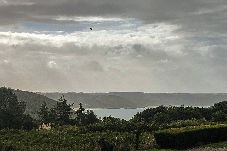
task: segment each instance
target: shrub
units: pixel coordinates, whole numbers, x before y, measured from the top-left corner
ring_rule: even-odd
[[[200,120],[194,119],[190,120],[182,120],[174,121],[170,123],[166,124],[162,124],[158,127],[159,129],[157,130],[160,130],[172,128],[180,128],[187,127],[192,126],[190,127],[195,126],[210,125],[218,124],[216,123],[207,121],[203,119]]]
[[[71,125],[70,127],[59,127],[56,129],[35,131],[35,130],[30,131],[16,130],[10,130],[8,129],[0,130],[0,151],[73,151],[71,150],[78,151],[94,151],[96,147],[100,146],[100,140],[102,140],[114,147],[114,151],[124,151],[128,150],[133,151],[135,146],[134,141],[135,143],[135,138],[134,134],[126,132],[122,133],[118,132],[104,132],[84,133],[80,133],[76,127],[74,129]]]
[[[223,125],[211,125],[197,126],[181,128],[176,128],[164,130],[159,131],[155,132],[154,136],[157,144],[162,148],[181,148],[179,149],[185,148],[194,147],[193,146],[205,144],[222,141],[227,140],[227,125],[221,124]]]
[[[17,151],[17,150],[14,146],[13,144],[6,144],[0,143],[0,150],[3,151]]]

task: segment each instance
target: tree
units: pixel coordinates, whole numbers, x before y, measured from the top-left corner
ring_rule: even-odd
[[[63,95],[59,100],[59,102],[58,102],[56,107],[52,110],[52,112],[55,116],[56,124],[59,125],[66,125],[70,124],[70,118],[72,109],[71,108],[72,105],[68,105],[67,102],[67,101],[64,97]]]
[[[43,124],[41,123],[47,124],[53,122],[52,120],[51,122],[51,114],[50,116],[51,113],[48,108],[46,102],[45,102],[41,105],[40,110],[38,113],[40,123]]]
[[[45,103],[40,107],[40,111],[38,113],[40,121],[40,123],[49,124],[50,124],[53,126],[58,125],[56,126],[69,125],[75,124],[76,125],[83,126],[96,123],[100,121],[99,120],[92,110],[87,110],[85,113],[85,110],[82,105],[82,103],[79,104],[80,106],[78,110],[77,111],[73,111],[73,110],[71,107],[72,105],[67,104],[67,100],[62,96],[56,106],[55,108],[49,109],[48,108]],[[76,114],[75,119],[72,118],[73,113],[74,114]]]
[[[22,121],[22,129],[25,130],[32,130],[34,128],[38,128],[38,123],[29,115],[24,115]]]
[[[74,119],[74,123],[77,125],[83,125],[83,126],[96,123],[100,121],[99,120],[92,110],[88,110],[85,112],[84,113],[85,109],[83,107],[82,103],[80,103],[79,106],[80,106],[78,110],[76,112],[76,118]]]
[[[222,111],[218,111],[212,114],[213,118],[213,121],[218,122],[223,122],[227,121],[227,114],[226,114]]]
[[[227,101],[222,101],[224,102],[221,102],[214,104],[213,108],[212,106],[213,112],[221,111],[226,114],[227,114]]]
[[[4,87],[0,88],[0,129],[6,128],[19,129],[30,129],[28,124],[30,122],[31,125],[30,126],[33,127],[33,122],[29,115],[25,115],[23,114],[25,111],[26,105],[24,102],[20,102],[17,100],[17,96],[14,94],[12,89]],[[26,125],[26,126],[24,125],[25,123]]]

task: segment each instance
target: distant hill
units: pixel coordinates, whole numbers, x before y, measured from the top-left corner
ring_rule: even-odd
[[[71,92],[69,93],[44,93],[42,94],[52,99],[56,100],[62,96],[62,94],[63,94],[65,98],[69,101],[70,104],[74,104],[75,107],[78,107],[79,103],[81,103],[87,108],[113,108],[134,107],[138,105],[136,104],[126,98],[120,97],[122,96],[113,95],[106,93],[77,93]]]
[[[72,92],[68,93],[44,93],[42,94],[52,99],[56,100],[63,94],[70,104],[74,103],[76,108],[80,102],[84,104],[86,108],[135,108],[152,106],[167,105],[174,105],[197,106],[210,106],[214,104],[215,103],[227,100],[227,93],[154,93],[132,92],[121,92],[99,93],[79,93]]]
[[[56,101],[49,98],[40,94],[35,93],[31,92],[18,90],[14,90],[14,92],[17,96],[18,100],[21,101],[26,102],[26,109],[25,113],[28,114],[32,115],[31,116],[36,118],[37,117],[37,113],[39,110],[41,105],[42,105],[45,101],[47,105],[50,109],[51,108],[55,105],[56,105],[57,102]]]
[[[132,92],[121,92],[99,93],[78,93],[74,92],[64,93],[36,93],[25,91],[17,90],[13,90],[17,96],[19,101],[23,101],[26,102],[26,113],[32,115],[33,117],[37,117],[37,113],[39,110],[41,105],[46,102],[48,107],[51,108],[56,104],[58,100],[63,94],[70,104],[73,104],[76,109],[81,101],[85,108],[136,108],[153,106],[166,105],[174,105],[197,106],[210,106],[215,103],[227,100],[227,93],[195,93],[197,94],[189,93],[154,93]]]

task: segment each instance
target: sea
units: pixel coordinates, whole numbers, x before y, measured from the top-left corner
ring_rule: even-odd
[[[97,117],[102,119],[104,117],[109,117],[109,116],[122,119],[129,120],[133,118],[134,116],[135,115],[140,112],[144,111],[147,108],[124,108],[114,109],[110,108],[112,109],[106,108],[91,108],[87,110],[91,110],[95,112],[94,113],[98,116]]]
[[[94,112],[97,116],[97,117],[102,119],[104,117],[109,117],[109,116],[122,119],[129,120],[133,118],[137,113],[142,112],[147,109],[150,108],[155,108],[159,106],[147,106],[149,107],[139,108],[90,108],[86,110],[90,110],[94,111]],[[195,107],[200,107],[207,108],[210,106],[192,106]],[[178,106],[178,107],[181,105],[175,105],[173,106]]]

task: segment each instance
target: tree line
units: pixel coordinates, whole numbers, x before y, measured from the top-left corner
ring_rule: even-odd
[[[55,126],[72,125],[82,126],[86,125],[93,124],[99,121],[99,120],[95,114],[93,113],[95,112],[88,110],[86,112],[81,103],[79,109],[75,111],[75,110],[72,109],[72,105],[68,104],[66,99],[65,99],[63,95],[58,101],[56,107],[52,108],[49,109],[45,102],[41,107],[39,113],[38,111],[39,121],[40,123],[51,124],[51,126]]]
[[[161,106],[154,108],[147,109],[142,112],[136,114],[132,119],[128,121],[117,118],[111,117],[107,117],[100,119],[95,115],[93,111],[85,110],[82,105],[76,110],[72,109],[72,104],[68,104],[68,103],[64,96],[60,97],[55,107],[49,109],[44,101],[38,113],[38,119],[34,119],[29,115],[25,114],[26,104],[17,100],[17,97],[10,88],[2,87],[0,90],[0,129],[21,129],[30,130],[38,127],[41,123],[50,124],[55,127],[66,125],[75,125],[79,127],[84,131],[118,131],[137,132],[142,130],[146,131],[150,131],[170,126],[171,124],[176,126],[179,125],[188,125],[199,124],[203,123],[210,122],[222,123],[227,121],[227,101],[217,103],[210,107],[206,108],[201,107],[169,106]]]

